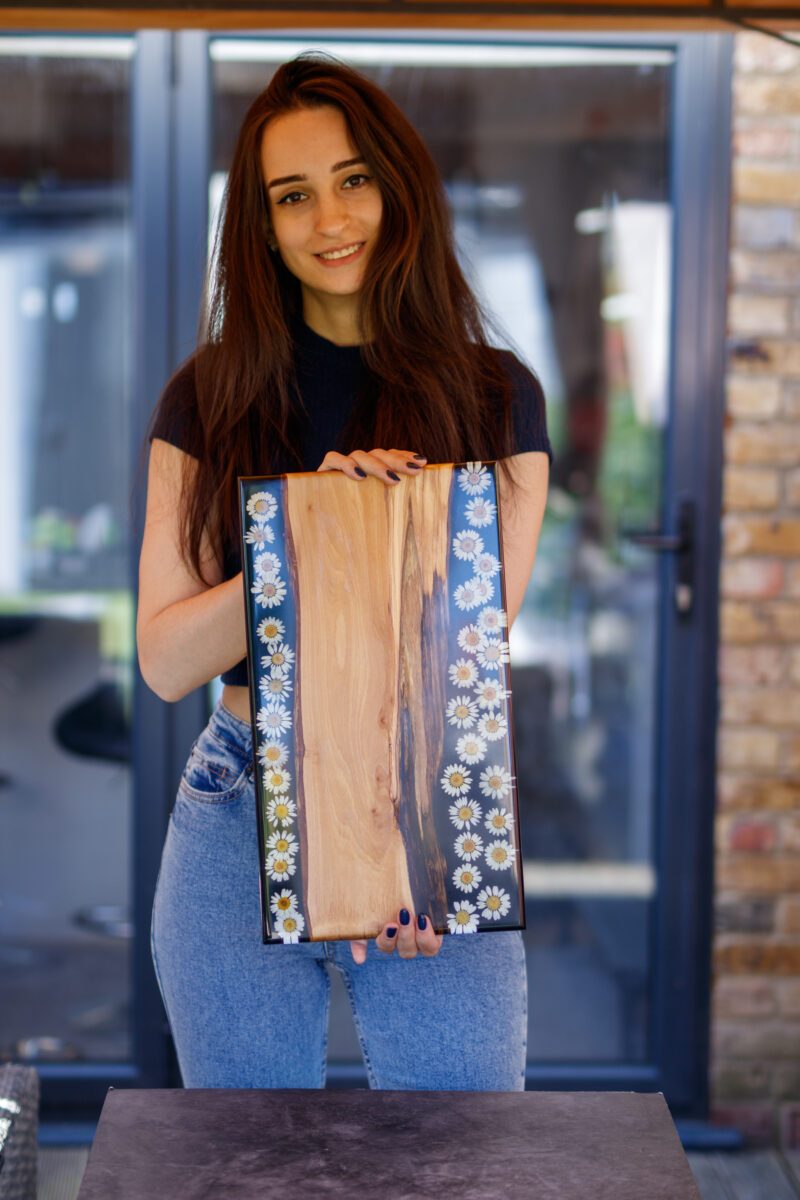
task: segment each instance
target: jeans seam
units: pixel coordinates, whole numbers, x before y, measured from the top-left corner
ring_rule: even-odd
[[[369,1082],[371,1088],[378,1090],[378,1081],[370,1059],[358,1012],[349,971],[343,965],[335,963],[342,976],[348,996],[353,1017],[355,1029],[366,1068]]]
[[[331,981],[326,963],[323,959],[318,963],[324,975],[325,991],[322,1050],[321,1055],[320,1087],[325,1089],[327,1072],[327,1055],[329,1036],[329,1023],[330,1003]]]

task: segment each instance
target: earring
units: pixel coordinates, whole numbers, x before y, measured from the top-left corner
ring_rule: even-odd
[[[276,241],[272,235],[268,235],[267,242],[269,250],[273,252],[277,251],[278,247]]]

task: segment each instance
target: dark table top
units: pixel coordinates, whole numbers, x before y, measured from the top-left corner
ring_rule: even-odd
[[[307,1197],[351,1196],[388,1200],[456,1197],[460,1200],[526,1197],[548,1200],[699,1200],[699,1194],[662,1094],[537,1092],[513,1093],[221,1089],[109,1090],[77,1200],[206,1200],[210,1198],[303,1200]]]

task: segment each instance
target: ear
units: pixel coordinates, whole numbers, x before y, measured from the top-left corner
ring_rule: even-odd
[[[273,231],[272,232],[271,228],[267,230],[267,235],[266,239],[269,250],[273,252],[277,251],[278,247]]]

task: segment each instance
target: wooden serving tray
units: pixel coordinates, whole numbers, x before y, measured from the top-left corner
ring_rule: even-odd
[[[337,472],[240,479],[243,555],[256,778],[263,935],[265,943],[374,937],[402,906],[429,915],[437,932],[467,933],[524,927],[496,464],[434,465],[390,488],[372,477],[357,483]]]

